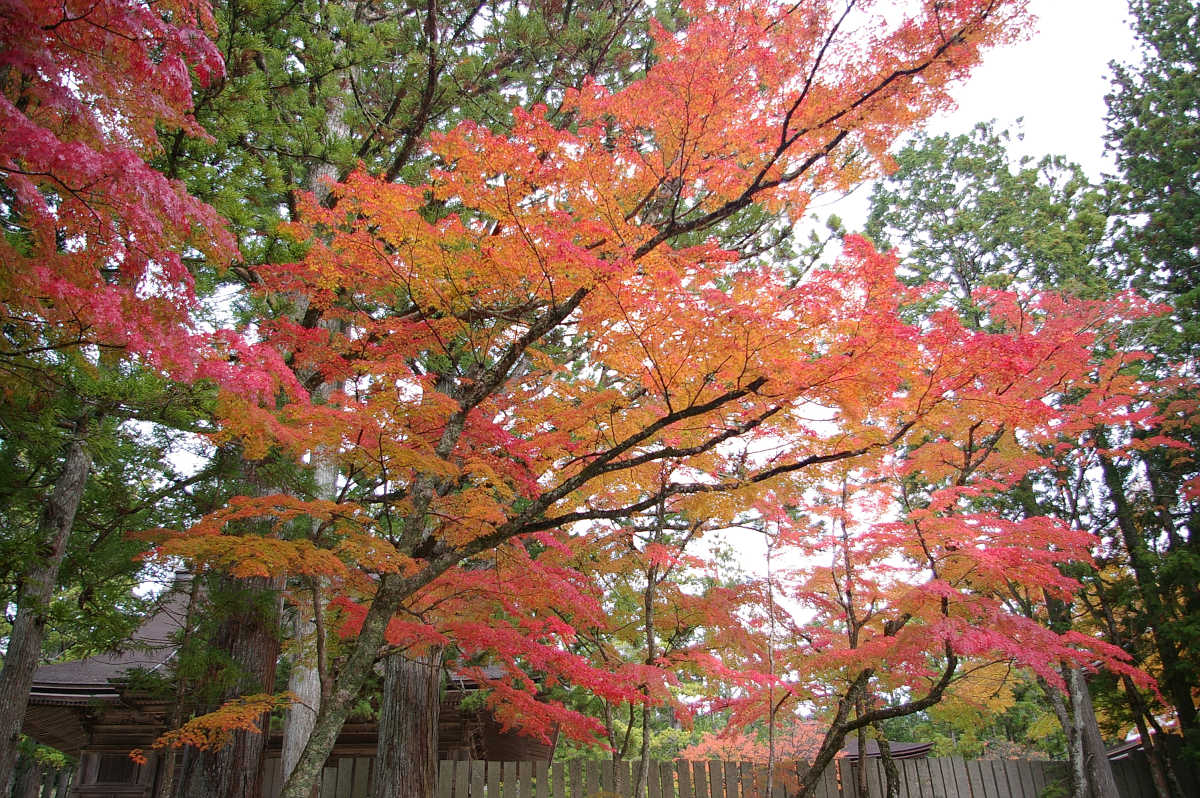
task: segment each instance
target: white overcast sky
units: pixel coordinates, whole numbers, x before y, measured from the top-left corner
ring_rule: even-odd
[[[1109,61],[1131,62],[1136,59],[1135,40],[1130,26],[1126,0],[1032,0],[1030,6],[1037,18],[1035,33],[1026,41],[987,53],[983,64],[955,93],[959,111],[933,120],[929,128],[937,132],[958,133],[966,131],[977,121],[995,118],[1004,126],[1012,126],[1019,117],[1024,117],[1024,153],[1030,155],[1063,154],[1082,164],[1093,178],[1109,167],[1103,156],[1105,94],[1110,90]]]
[[[1014,156],[1061,154],[1082,165],[1093,180],[1113,167],[1104,153],[1105,97],[1110,88],[1110,61],[1134,62],[1139,58],[1129,20],[1127,0],[1031,0],[1030,6],[1037,19],[1033,33],[1022,42],[986,52],[983,64],[953,92],[959,107],[955,112],[933,118],[926,128],[931,132],[955,135],[968,132],[977,122],[996,119],[1000,127],[1017,130],[1017,119],[1022,119],[1023,141],[1013,143]],[[809,210],[822,220],[831,213],[840,215],[853,231],[864,222],[870,189],[867,184],[844,198],[818,197]]]

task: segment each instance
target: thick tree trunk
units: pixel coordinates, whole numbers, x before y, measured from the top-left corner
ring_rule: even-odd
[[[281,756],[284,780],[290,776],[312,732],[324,692],[322,681],[329,674],[321,674],[327,663],[323,661],[325,627],[314,620],[324,611],[321,585],[318,579],[310,588],[313,603],[311,618],[305,614],[302,607],[298,607],[294,624],[295,646],[287,690],[295,697],[285,715]],[[312,453],[314,485],[316,497],[332,501],[337,499],[337,480],[339,472],[335,453],[324,447],[318,447]],[[327,402],[336,384],[326,381],[313,394],[314,401]],[[319,533],[319,524],[314,523],[313,530],[314,536]]]
[[[294,630],[296,650],[292,660],[288,686],[288,690],[295,698],[286,711],[284,725],[281,757],[283,774],[285,780],[291,774],[314,727],[321,700],[321,683],[314,653],[306,642],[312,639],[317,627],[312,621],[299,615],[294,620]]]
[[[1079,735],[1081,739],[1085,774],[1092,798],[1118,798],[1118,791],[1107,755],[1107,751],[1100,733],[1085,677],[1081,668],[1072,668],[1069,673],[1069,685],[1073,718]]]
[[[396,653],[383,660],[384,675],[375,770],[374,798],[435,798],[437,782],[438,742],[442,654],[440,646],[419,657],[411,658]]]
[[[237,597],[221,622],[213,645],[220,651],[227,652],[234,667],[242,668],[235,683],[225,694],[225,698],[274,690],[276,664],[280,651],[275,593],[265,579],[235,580],[227,578],[225,587],[216,593],[228,598]],[[261,768],[269,727],[269,718],[264,716],[259,723],[260,733],[236,731],[230,743],[213,751],[197,752],[194,766],[189,768],[185,778],[180,780],[181,798],[196,796],[219,796],[223,798],[261,798]]]
[[[17,609],[0,675],[0,785],[7,795],[12,783],[20,732],[44,638],[49,606],[65,551],[91,466],[87,441],[89,418],[83,417],[75,421],[75,429],[67,445],[61,472],[39,521],[37,532],[37,556],[23,574]]]

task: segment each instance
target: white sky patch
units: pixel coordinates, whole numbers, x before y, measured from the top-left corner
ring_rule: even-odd
[[[988,51],[969,79],[951,90],[958,109],[932,117],[925,129],[932,135],[969,133],[976,123],[996,119],[998,129],[1021,130],[1022,138],[1011,141],[1010,152],[1014,159],[1024,156],[1062,155],[1080,164],[1093,181],[1114,170],[1113,159],[1105,152],[1105,95],[1111,91],[1110,62],[1135,63],[1141,61],[1125,0],[1031,0],[1030,7],[1037,19],[1033,34],[1022,42]],[[841,217],[850,231],[860,230],[866,220],[871,184],[866,182],[845,196],[823,195],[815,198],[808,211],[823,220],[832,213]]]

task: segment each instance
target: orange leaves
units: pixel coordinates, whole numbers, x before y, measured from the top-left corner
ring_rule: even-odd
[[[376,571],[401,571],[407,566],[408,558],[399,556],[368,533],[372,523],[362,517],[360,507],[327,501],[305,500],[284,493],[261,497],[236,497],[223,509],[210,514],[183,534],[169,532],[157,551],[161,554],[186,557],[193,562],[224,571],[238,578],[265,577],[283,574],[345,578],[361,569]],[[313,520],[321,524],[320,536],[314,540],[307,536]]]
[[[258,733],[262,731],[262,725],[271,711],[286,706],[294,700],[292,694],[285,692],[276,695],[258,694],[240,697],[228,701],[215,711],[191,719],[179,728],[164,733],[153,744],[154,749],[171,749],[189,746],[202,750],[213,750],[228,744],[232,739],[233,733],[239,731]],[[140,749],[131,752],[130,757],[142,763],[146,760]]]

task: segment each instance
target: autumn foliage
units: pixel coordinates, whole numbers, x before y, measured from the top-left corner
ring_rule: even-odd
[[[1105,302],[990,290],[975,296],[989,323],[971,328],[950,307],[919,318],[910,309],[932,292],[900,284],[895,257],[851,236],[836,264],[800,275],[734,247],[740,227],[792,224],[815,193],[840,190],[882,170],[895,137],[949,103],[946,87],[977,63],[981,50],[1022,33],[1025,3],[982,0],[913,3],[904,17],[887,3],[694,3],[679,31],[652,26],[657,58],[641,78],[621,87],[588,80],[549,105],[518,109],[505,129],[466,122],[428,139],[428,180],[402,185],[360,169],[332,187],[331,199],[301,198],[288,234],[308,249],[304,260],[257,269],[259,298],[300,297],[307,312],[258,319],[254,347],[234,335],[200,336],[189,323],[194,288],[183,257],[232,258],[231,244],[213,213],[140,159],[158,145],[155,124],[195,131],[188,113],[187,70],[202,83],[222,76],[205,31],[212,21],[191,6],[15,7],[4,36],[24,44],[6,53],[3,172],[23,229],[4,243],[12,308],[42,346],[90,343],[119,347],[186,374],[222,375],[222,357],[197,356],[194,344],[268,366],[277,376],[222,381],[218,442],[237,441],[251,459],[274,451],[304,466],[319,452],[337,461],[339,496],[317,500],[298,491],[239,497],[187,528],[162,533],[160,553],[242,577],[306,577],[327,585],[345,646],[311,743],[284,794],[304,796],[381,651],[449,644],[491,693],[501,718],[543,734],[556,726],[585,737],[598,729],[561,705],[533,700],[541,684],[579,683],[615,701],[658,700],[683,662],[738,685],[735,718],[747,721],[785,691],[796,700],[841,708],[868,688],[944,690],[961,662],[1013,661],[1054,682],[1058,661],[1122,660],[1090,639],[1056,633],[1007,611],[994,595],[1014,585],[1069,591],[1059,566],[1088,556],[1088,539],[1045,519],[1014,520],[968,508],[967,501],[1013,485],[1045,464],[1043,450],[1097,425],[1145,429],[1153,422],[1116,334],[1123,323],[1156,310],[1128,295]],[[789,637],[784,662],[767,666],[761,634],[739,621],[756,608],[753,589],[694,610],[723,633],[707,643],[726,660],[695,649],[632,666],[592,661],[572,648],[581,630],[605,625],[604,597],[579,552],[605,549],[625,519],[652,511],[717,527],[754,522],[782,545],[820,564],[786,575],[786,592],[817,614],[814,626],[779,617]],[[64,86],[66,73],[101,87],[106,102],[93,107]],[[266,706],[242,702],[206,721],[223,727]],[[335,387],[326,401],[311,401],[296,377]],[[38,69],[60,76],[55,90],[30,87]],[[490,658],[507,668],[500,679],[472,667]],[[683,552],[635,550],[638,555],[671,559]]]
[[[236,382],[248,396],[266,397],[284,372],[273,350],[253,347],[233,331],[204,332],[194,319],[199,309],[194,274],[197,264],[218,268],[236,257],[236,246],[219,215],[146,161],[161,150],[160,130],[204,136],[191,114],[193,79],[202,87],[224,80],[224,66],[211,39],[216,27],[208,3],[143,3],[106,0],[80,3],[4,2],[0,14],[0,165],[7,226],[0,248],[4,268],[0,288],[6,334],[5,369],[22,376],[22,359],[91,346],[109,353],[128,354],[187,381],[205,378]],[[253,369],[230,367],[231,355]]]

